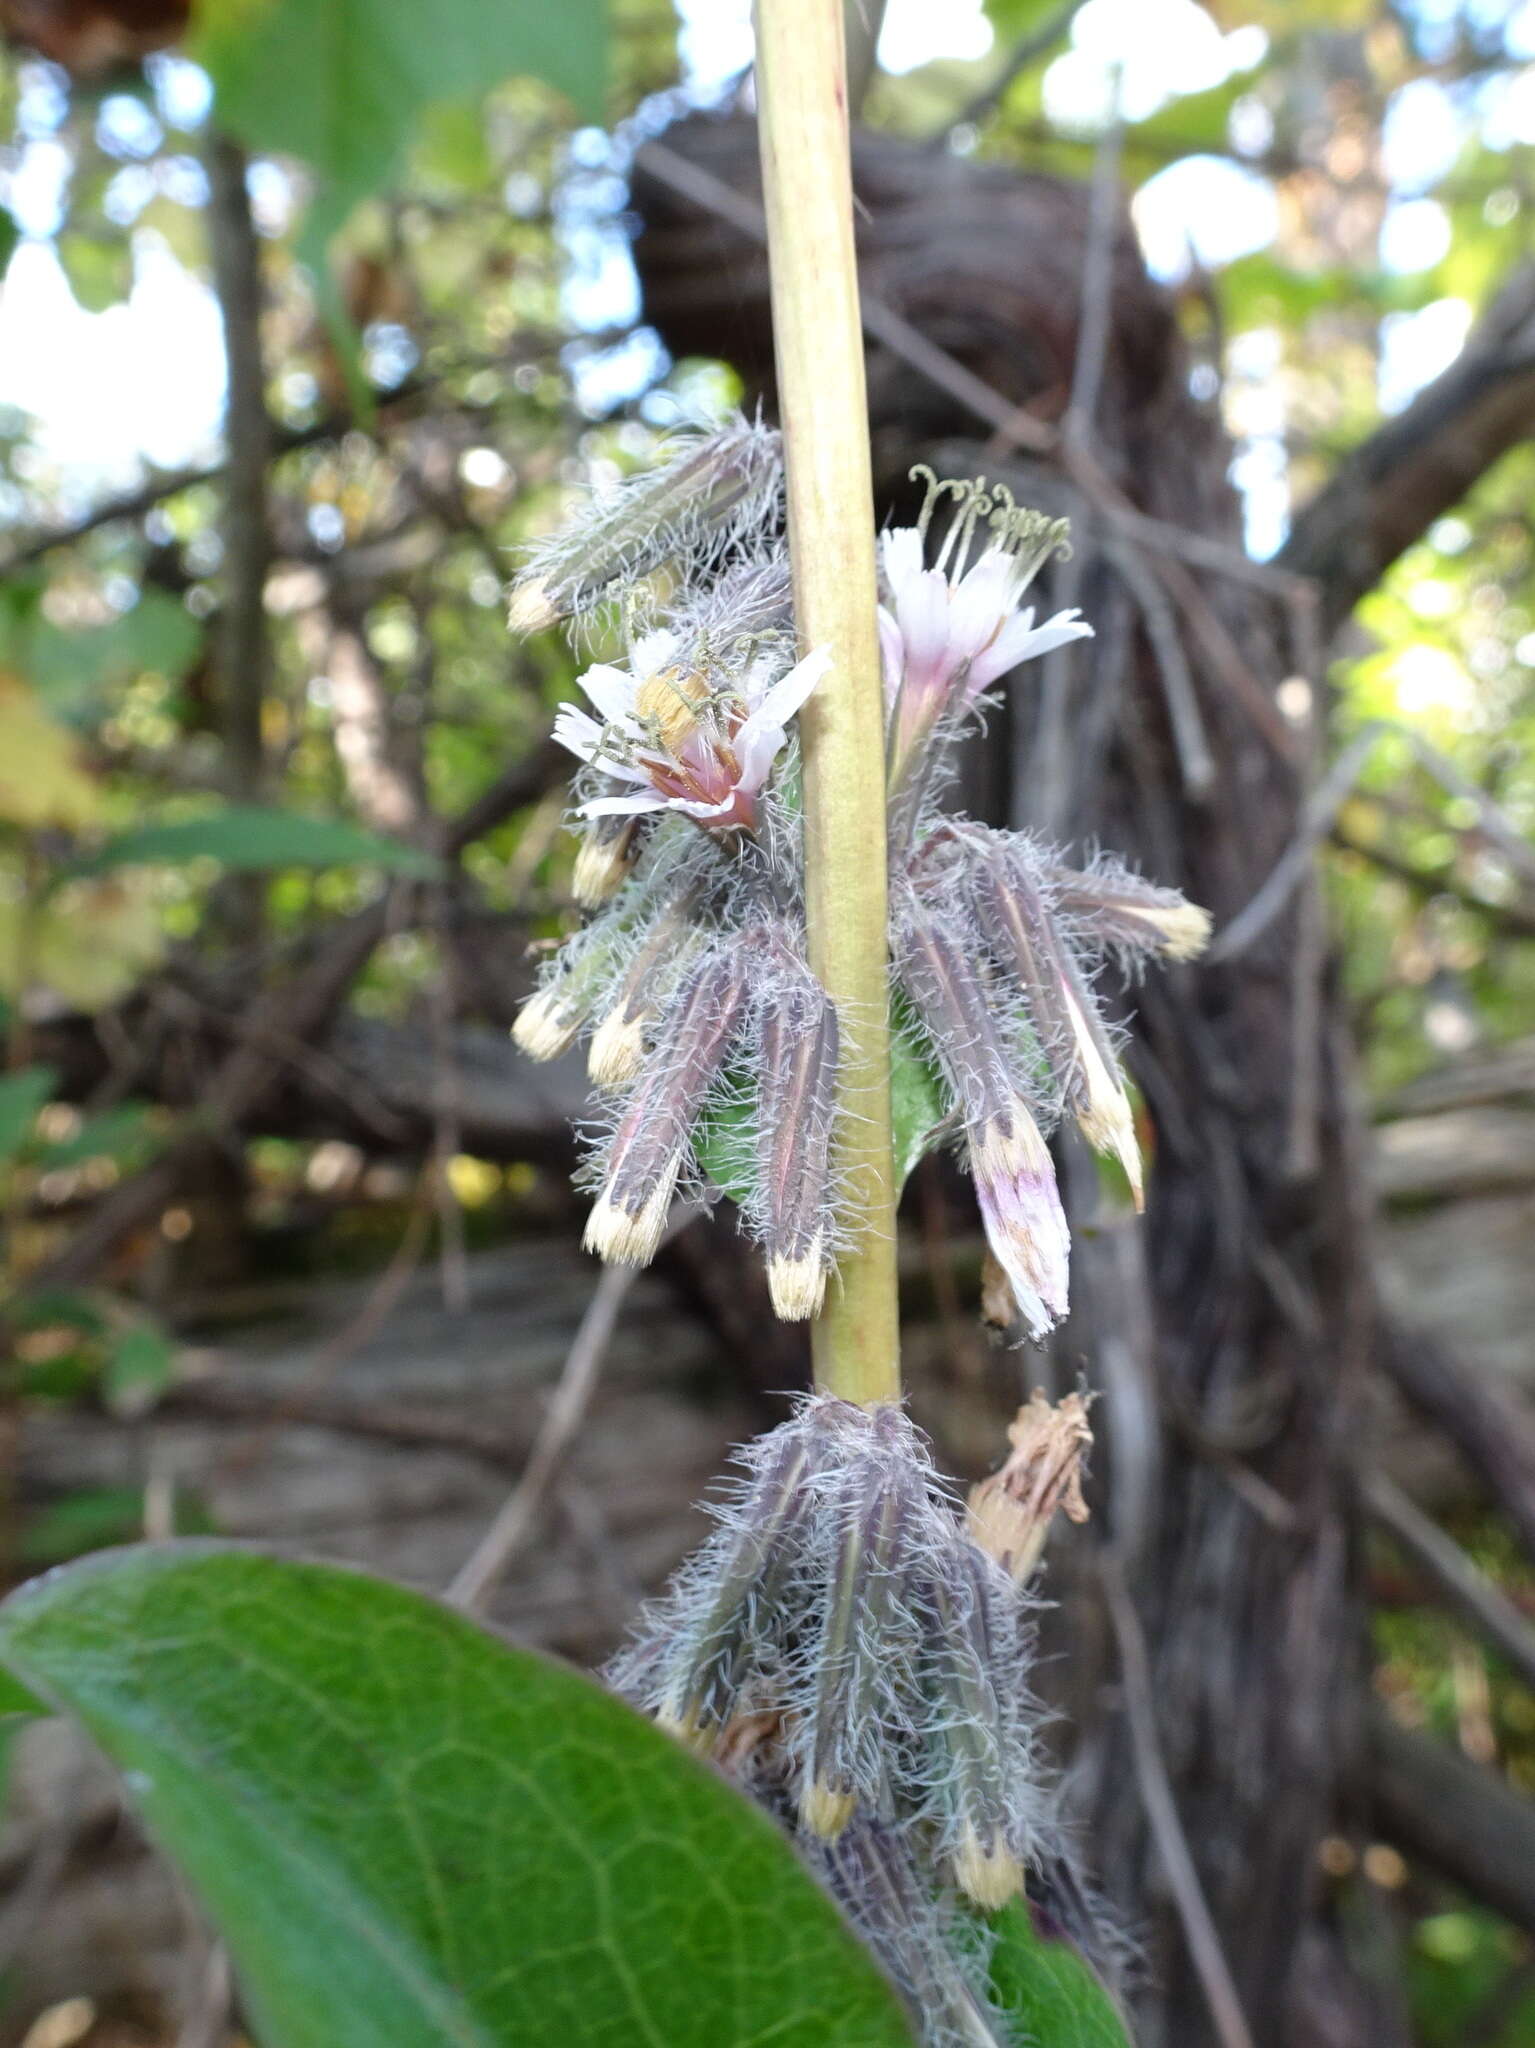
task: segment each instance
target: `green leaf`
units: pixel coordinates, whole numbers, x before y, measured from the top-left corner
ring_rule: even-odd
[[[948,1112],[942,1080],[928,1057],[915,1044],[906,1027],[898,1004],[891,1041],[892,1134],[897,1186],[902,1187],[922,1158],[931,1150]]]
[[[6,1723],[18,1717],[47,1714],[48,1708],[7,1672],[0,1670],[0,1723]],[[0,1769],[0,1793],[3,1793],[3,1769]],[[6,1739],[0,1734],[0,1743]]]
[[[55,249],[77,304],[88,313],[100,313],[128,298],[132,285],[132,256],[127,239],[67,228],[56,237]]]
[[[81,1487],[36,1510],[27,1520],[17,1547],[21,1560],[29,1570],[49,1569],[94,1553],[117,1552],[111,1547],[133,1543],[143,1532],[145,1505],[144,1488],[138,1484]],[[172,1501],[172,1525],[178,1536],[205,1537],[214,1525],[198,1497],[183,1488],[176,1491]]]
[[[232,805],[202,816],[136,828],[114,838],[67,870],[72,875],[95,875],[123,866],[153,864],[176,865],[209,858],[235,871],[257,871],[294,866],[325,867],[364,863],[414,878],[429,879],[441,871],[438,861],[418,850],[341,820],[314,818],[277,809]]]
[[[1040,1930],[1030,1906],[1019,1900],[989,1918],[995,1940],[990,1969],[992,1996],[1014,2022],[1018,2039],[1041,2044],[1041,2048],[1131,2048],[1131,2037],[1118,2005],[1078,1950],[1062,1936]]]
[[[152,1323],[142,1322],[129,1325],[117,1334],[110,1348],[102,1376],[102,1392],[108,1408],[117,1415],[134,1416],[144,1414],[171,1382],[176,1364],[176,1348],[162,1330]]]
[[[357,1573],[201,1543],[107,1553],[25,1588],[0,1607],[0,1659],[26,1684],[80,1717],[124,1772],[151,1825],[194,1882],[230,1942],[256,2032],[267,2048],[822,2048],[912,2048],[894,1993],[769,1820],[658,1730],[580,1675],[502,1642],[432,1600]]]
[[[0,1076],[0,1166],[7,1164],[19,1154],[28,1141],[37,1113],[50,1098],[58,1079],[55,1069],[36,1063]]]
[[[103,699],[147,671],[171,678],[180,678],[191,665],[205,630],[177,599],[160,590],[145,588],[130,608],[104,625],[62,627],[50,621],[41,610],[41,583],[14,583],[0,602],[0,659],[12,667],[44,698],[54,715],[89,723]]]
[[[398,170],[417,117],[430,102],[481,93],[513,74],[534,74],[567,95],[585,118],[601,118],[607,35],[603,0],[495,0],[439,0],[429,11],[410,0],[244,0],[242,4],[203,8],[194,52],[214,80],[219,119],[252,149],[297,155],[315,166],[326,215],[339,223],[355,201],[386,186]]]
[[[149,1104],[131,1099],[83,1120],[73,1135],[38,1146],[38,1162],[44,1169],[64,1169],[99,1157],[119,1161],[144,1154],[153,1149],[153,1110]]]

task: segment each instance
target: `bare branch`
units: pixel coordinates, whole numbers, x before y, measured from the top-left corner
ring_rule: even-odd
[[[1367,1792],[1377,1830],[1398,1848],[1418,1857],[1518,1926],[1535,1933],[1535,1806],[1443,1743],[1399,1727],[1379,1708],[1371,1710],[1368,1723]]]
[[[1382,1318],[1375,1331],[1375,1359],[1401,1393],[1457,1446],[1496,1503],[1508,1514],[1528,1554],[1535,1559],[1535,1426],[1527,1412],[1486,1374],[1469,1369],[1429,1336]]]
[[[1206,956],[1210,961],[1229,960],[1247,949],[1283,911],[1308,871],[1316,848],[1333,830],[1340,811],[1352,792],[1378,739],[1387,734],[1408,743],[1422,768],[1452,796],[1473,805],[1478,815],[1477,829],[1519,875],[1535,881],[1535,854],[1506,813],[1482,790],[1467,780],[1446,757],[1409,728],[1389,720],[1371,720],[1361,727],[1309,795],[1296,834],[1253,897],[1217,935]]]
[[[1520,269],[1498,296],[1454,362],[1394,418],[1387,421],[1346,456],[1331,479],[1298,515],[1278,559],[1286,569],[1315,579],[1321,591],[1323,629],[1331,633],[1433,521],[1462,501],[1477,481],[1508,450],[1529,437],[1535,420],[1535,265]]]
[[[1369,1514],[1428,1576],[1445,1603],[1500,1653],[1529,1686],[1535,1687],[1535,1629],[1498,1587],[1385,1473],[1375,1472],[1362,1479],[1361,1492]]]
[[[445,1597],[452,1603],[479,1613],[533,1529],[538,1511],[568,1449],[580,1430],[623,1304],[640,1273],[639,1268],[614,1266],[603,1269],[575,1335],[535,1442],[519,1481],[452,1582]]]
[[[1065,39],[1083,0],[1069,0],[1014,46],[995,78],[932,135],[929,147],[942,148],[956,128],[975,126],[998,107],[1018,78]]]
[[[1169,1781],[1158,1735],[1150,1667],[1141,1627],[1117,1560],[1107,1551],[1099,1559],[1100,1580],[1119,1655],[1126,1713],[1142,1800],[1221,2048],[1253,2048],[1253,2039],[1191,1855]]]
[[[215,133],[207,149],[210,184],[209,221],[214,281],[223,327],[227,374],[224,428],[226,463],[222,534],[225,574],[217,644],[226,782],[235,799],[254,800],[263,782],[262,709],[269,675],[269,649],[264,594],[271,553],[267,500],[267,472],[271,456],[271,425],[266,407],[261,330],[263,303],[260,250],[247,187],[247,157],[231,138]]]

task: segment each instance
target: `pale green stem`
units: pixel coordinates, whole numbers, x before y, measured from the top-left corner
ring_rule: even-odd
[[[841,1082],[852,1241],[812,1335],[819,1388],[867,1406],[899,1399],[894,1180],[891,1141],[884,743],[868,422],[853,232],[842,0],[758,0],[756,77],[780,407],[784,434],[796,616],[804,648],[830,647],[836,665],[801,712],[809,957],[842,1018],[845,1049]]]

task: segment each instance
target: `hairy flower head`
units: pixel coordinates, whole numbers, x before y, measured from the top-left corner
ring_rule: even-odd
[[[892,790],[905,785],[940,725],[962,718],[993,683],[1013,668],[1093,631],[1073,610],[1062,611],[1036,628],[1033,609],[1018,610],[1019,599],[1043,563],[1066,545],[1067,524],[1017,507],[1004,487],[987,491],[983,480],[941,483],[928,470],[928,497],[916,527],[888,530],[880,539],[881,570],[887,601],[880,614],[880,633],[890,727],[889,768]],[[956,504],[943,539],[928,565],[930,530],[936,505],[947,492]],[[980,533],[987,537],[977,559],[969,559]]]
[[[775,519],[782,485],[781,447],[777,433],[737,415],[716,428],[686,429],[672,438],[660,462],[594,497],[557,531],[533,547],[509,598],[509,625],[519,635],[542,630],[584,612],[671,561],[701,567]]]
[[[592,666],[577,680],[603,719],[601,723],[571,704],[562,705],[554,726],[555,739],[604,774],[631,786],[632,794],[593,798],[579,807],[585,818],[630,817],[654,811],[674,810],[715,831],[757,828],[761,798],[793,718],[832,663],[828,650],[817,650],[782,674],[767,657],[748,662],[738,674],[719,677],[687,666],[675,635],[659,631],[636,642],[628,671],[606,663]]]

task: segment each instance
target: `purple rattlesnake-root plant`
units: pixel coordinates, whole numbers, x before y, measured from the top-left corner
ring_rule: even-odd
[[[840,1013],[808,961],[796,716],[832,666],[824,649],[797,656],[775,433],[738,419],[680,436],[668,460],[596,504],[539,548],[512,593],[514,627],[567,623],[586,644],[622,632],[627,659],[589,666],[578,680],[592,710],[562,706],[555,733],[580,761],[575,892],[588,918],[549,961],[515,1031],[527,1054],[550,1059],[584,1036],[598,1103],[587,1130],[588,1247],[607,1260],[643,1265],[657,1251],[674,1198],[711,1193],[701,1133],[728,1130],[745,1226],[762,1247],[775,1311],[793,1320],[817,1314],[851,1231],[838,1099],[839,1061],[866,1020]],[[932,2043],[1006,2040],[987,1999],[984,1917],[1026,1888],[1091,1939],[1053,1795],[1037,1754],[1030,1581],[1055,1509],[1081,1515],[1077,1470],[1090,1438],[1081,1397],[1021,1410],[1013,1456],[962,1512],[903,1412],[816,1394],[738,1458],[743,1474],[714,1507],[718,1528],[649,1611],[609,1675],[614,1685],[777,1813],[884,1959]],[[1073,611],[1039,622],[1023,601],[1038,570],[1067,544],[1065,525],[1016,506],[1007,490],[923,473],[927,495],[916,524],[881,536],[892,1018],[933,1076],[1023,1329],[1039,1337],[1067,1312],[1069,1235],[1046,1139],[1064,1117],[1121,1166],[1139,1206],[1141,1161],[1114,1037],[1094,990],[1102,966],[1195,955],[1209,932],[1205,913],[1107,857],[1077,868],[1041,842],[946,813],[942,803],[955,742],[983,713],[989,688],[1019,665],[1091,630]]]

